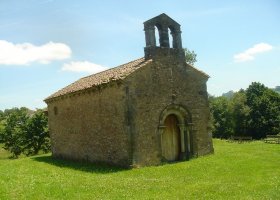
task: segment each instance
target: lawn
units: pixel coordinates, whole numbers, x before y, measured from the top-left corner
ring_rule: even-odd
[[[57,160],[51,158],[50,154],[24,158],[20,158],[15,160],[8,159],[8,154],[1,149],[0,152],[0,199],[95,199],[280,199],[280,145],[274,144],[267,144],[260,141],[248,143],[229,143],[225,141],[218,140],[214,140],[215,154],[208,156],[202,157],[188,161],[154,167],[148,167],[137,169],[126,170],[89,164]]]

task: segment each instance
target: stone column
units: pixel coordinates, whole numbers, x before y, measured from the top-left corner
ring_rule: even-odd
[[[173,38],[173,48],[176,48],[181,49],[182,47],[181,32],[180,30],[177,30],[171,33]]]
[[[190,135],[189,131],[190,133],[189,127],[186,132],[187,144],[187,151],[189,155],[191,153],[190,146],[191,145],[190,140]]]
[[[160,43],[160,47],[165,47],[169,48],[170,46],[169,42],[169,38],[168,27],[166,26],[162,26],[159,30],[159,37]]]
[[[178,125],[180,130],[180,135],[181,147],[181,151],[182,153],[185,152],[185,145],[186,147],[185,142],[185,133],[184,135],[185,131],[185,125],[184,124],[180,124]]]
[[[152,47],[156,46],[155,33],[155,27],[153,26],[148,26],[150,27],[145,27],[145,35],[146,43],[146,47],[148,47],[152,46]]]
[[[186,142],[186,138],[185,131],[186,133],[186,128],[185,124],[178,124],[180,131],[180,140],[181,144],[179,145],[181,145],[180,160],[186,160],[190,159],[188,157],[188,152],[186,150],[187,145]]]
[[[188,159],[192,156],[191,153],[192,153],[191,146],[193,145],[191,139],[191,135],[189,134],[193,133],[193,123],[189,123],[188,122],[186,131],[187,143],[187,151]]]

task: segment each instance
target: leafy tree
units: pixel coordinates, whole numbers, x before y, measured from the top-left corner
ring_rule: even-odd
[[[50,151],[50,141],[48,129],[47,117],[42,110],[37,110],[35,113],[26,108],[12,108],[14,109],[5,110],[7,114],[6,119],[1,121],[4,122],[4,126],[1,131],[1,122],[0,125],[0,139],[4,144],[4,148],[12,153],[12,157],[16,158],[22,153],[29,155],[33,155],[37,154],[41,150],[45,152]]]
[[[4,142],[3,141],[3,137],[2,139],[3,136],[2,135],[5,127],[4,124],[5,122],[4,113],[1,109],[0,112],[0,143]]]
[[[38,154],[40,150],[44,150],[42,151],[47,152],[50,150],[50,141],[48,127],[48,121],[47,117],[42,110],[37,110],[27,121],[27,126],[24,142],[25,147],[24,148],[24,153],[27,155],[34,155]]]
[[[211,97],[209,98],[210,104],[210,108],[212,115],[214,119],[213,120],[213,137],[222,138],[229,138],[233,133],[233,125],[230,107],[230,101],[225,97],[220,97],[214,98],[216,97]]]
[[[12,157],[16,158],[22,153],[24,148],[23,139],[25,134],[26,126],[26,122],[28,118],[27,114],[27,110],[23,108],[19,109],[17,108],[11,113],[7,116],[5,127],[1,135],[2,135],[2,139],[4,143],[4,147],[3,148],[11,152],[12,153]]]
[[[20,110],[24,111],[29,115],[33,113],[34,111],[31,110],[25,107],[20,107],[22,108],[13,107],[15,108],[7,109],[6,109],[3,111],[0,110],[0,117],[2,120],[5,119],[11,114],[15,112],[19,112],[17,111]]]
[[[4,118],[4,113],[1,109],[0,111],[0,120],[1,122]]]
[[[231,108],[233,125],[234,135],[243,136],[247,136],[248,122],[250,109],[247,105],[247,101],[246,94],[244,90],[240,90],[239,92],[234,93],[232,98],[231,101]]]
[[[197,54],[193,51],[191,51],[186,48],[184,49],[185,51],[186,64],[187,63],[191,65],[194,65],[195,62],[197,62],[197,58],[196,60]]]
[[[5,120],[1,120],[3,121],[0,121],[0,143],[3,143],[3,134],[5,127],[4,122],[5,124]]]
[[[264,137],[269,134],[278,134],[280,131],[280,95],[266,87],[261,83],[253,82],[246,91],[247,103],[250,108],[250,112],[249,114],[250,118],[248,123],[249,127],[249,134],[253,136],[254,138],[259,139]]]
[[[210,97],[209,101],[210,103],[210,109],[212,113],[213,118],[213,128],[214,126],[213,135],[214,137],[218,137],[227,138],[231,135],[246,136],[251,136],[255,139],[260,139],[265,137],[269,134],[272,135],[280,133],[280,94],[266,87],[262,83],[253,82],[245,91],[241,90],[228,97]]]

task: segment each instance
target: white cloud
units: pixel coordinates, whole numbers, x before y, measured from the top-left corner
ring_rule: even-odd
[[[97,64],[86,61],[78,61],[76,62],[72,62],[64,64],[62,68],[62,71],[82,72],[93,73],[97,73],[105,70],[109,68]]]
[[[0,66],[1,64],[8,65],[27,65],[34,62],[38,62],[43,64],[47,64],[55,60],[63,60],[71,57],[71,48],[65,44],[61,43],[59,43],[49,42],[40,46],[36,46],[30,43],[28,43],[14,44],[4,40],[0,40]]]
[[[251,48],[250,48],[243,52],[238,54],[234,55],[234,58],[235,62],[243,62],[247,61],[254,60],[256,54],[257,54],[272,50],[273,48],[272,46],[266,43],[260,43],[255,45]]]

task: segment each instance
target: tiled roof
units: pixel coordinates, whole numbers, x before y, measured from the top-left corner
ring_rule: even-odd
[[[138,59],[130,62],[101,72],[84,77],[69,85],[63,88],[45,99],[46,102],[54,98],[66,95],[72,93],[73,93],[87,89],[92,88],[99,85],[108,83],[112,81],[121,80],[125,78],[132,73],[138,69],[153,61],[151,59],[149,60],[145,60],[145,58],[140,58]],[[204,75],[204,76],[209,77],[207,74],[190,65],[189,64],[190,67]]]
[[[190,64],[186,64],[188,65],[193,69],[198,72],[202,74],[208,78],[210,78],[210,76],[203,71],[198,69],[192,65]]]
[[[145,58],[142,58],[135,60],[117,67],[113,68],[82,78],[75,82],[58,91],[47,98],[44,100],[47,101],[53,98],[76,92],[86,89],[94,87],[99,85],[108,83],[112,81],[118,80],[122,80],[123,79],[133,72],[151,62],[153,60],[145,60]]]

